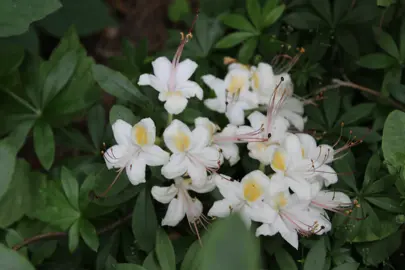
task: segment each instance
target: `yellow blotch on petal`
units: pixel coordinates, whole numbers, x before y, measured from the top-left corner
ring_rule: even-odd
[[[182,92],[180,91],[168,91],[167,94],[168,97],[175,96],[183,96]]]
[[[243,190],[245,200],[249,202],[253,202],[257,200],[263,193],[262,187],[254,180],[253,179],[244,183]]]
[[[257,89],[259,88],[259,76],[257,72],[254,72],[253,77],[252,75],[253,85],[256,90]]]
[[[175,135],[174,139],[175,145],[179,152],[184,152],[189,148],[190,144],[190,139],[188,135],[181,131],[180,131]]]
[[[148,144],[148,134],[147,130],[145,126],[141,124],[138,124],[132,127],[132,133],[135,139],[135,141],[138,145],[143,146],[147,144]]]
[[[187,179],[183,179],[183,183],[186,185],[191,185],[192,183],[192,179],[190,178],[185,178]]]
[[[235,94],[238,95],[243,87],[245,83],[245,79],[243,77],[237,76],[232,76],[229,87],[228,86],[228,90],[231,94]]]
[[[287,198],[286,198],[284,193],[279,193],[279,194],[275,196],[274,201],[277,209],[278,209],[282,208],[286,206],[288,202]]]
[[[276,151],[274,154],[273,158],[271,163],[273,168],[274,168],[281,171],[285,171],[286,169],[285,155],[280,151]]]
[[[301,147],[301,152],[303,159],[305,156],[305,151],[303,147]]]

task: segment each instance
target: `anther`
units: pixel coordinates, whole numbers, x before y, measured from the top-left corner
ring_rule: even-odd
[[[284,81],[284,77],[281,77],[281,81]]]
[[[271,137],[271,133],[268,133],[268,139],[272,138]]]

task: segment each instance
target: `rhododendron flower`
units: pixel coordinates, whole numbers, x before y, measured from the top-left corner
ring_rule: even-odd
[[[162,173],[165,178],[172,179],[181,176],[187,173],[193,181],[193,185],[200,187],[204,185],[207,179],[207,171],[211,172],[215,172],[219,169],[221,156],[219,150],[215,147],[211,145],[211,133],[205,126],[198,126],[191,132],[188,126],[178,120],[173,120],[171,124],[166,128],[163,134],[163,138],[166,145],[173,154],[172,154],[168,163],[162,167]]]
[[[248,79],[243,72],[239,72],[239,70],[236,70],[228,74],[224,81],[211,75],[206,75],[201,78],[216,94],[216,98],[206,99],[204,102],[209,109],[225,114],[232,125],[243,125],[245,116],[244,111],[253,109],[258,107],[257,98],[254,93],[250,92],[248,89],[249,84]]]
[[[257,222],[272,223],[276,217],[277,214],[269,205],[263,201],[266,193],[269,187],[270,181],[268,177],[263,172],[256,170],[246,175],[240,182],[236,181],[231,181],[224,177],[216,178],[215,182],[224,199],[216,201],[208,213],[208,216],[221,217],[225,217],[229,215],[233,212],[238,212],[247,226],[250,227],[252,220]]]
[[[169,154],[158,146],[154,145],[156,129],[154,122],[151,118],[145,118],[133,126],[122,120],[117,120],[112,126],[113,133],[117,144],[108,149],[104,154],[104,158],[108,169],[117,168],[121,171],[125,168],[129,179],[133,185],[145,182],[145,171],[146,165],[153,166],[158,166],[166,164],[169,159]]]
[[[334,212],[343,213],[346,209],[352,208],[353,204],[349,197],[345,194],[341,192],[332,191],[326,190],[321,190],[322,186],[319,182],[315,182],[311,185],[313,192],[311,193],[316,194],[311,200],[311,206],[317,208],[328,210]]]
[[[192,184],[192,180],[190,178],[186,179],[179,177],[174,180],[175,183],[168,187],[162,187],[154,186],[151,191],[152,196],[161,203],[169,204],[166,214],[162,221],[162,226],[175,226],[186,216],[190,226],[192,223],[196,229],[196,223],[204,220],[204,217],[202,213],[203,207],[202,203],[196,198],[192,198],[188,192],[188,189],[198,193],[206,193],[211,191],[215,188],[215,184],[211,177],[201,187],[197,187]]]
[[[235,143],[231,142],[225,140],[225,141],[220,140],[221,136],[222,137],[234,136],[237,132],[237,127],[232,125],[228,125],[220,132],[217,130],[221,129],[207,118],[201,117],[197,117],[195,120],[195,126],[201,125],[205,126],[211,133],[211,139],[212,145],[222,152],[222,156],[227,160],[228,160],[231,166],[237,163],[240,159],[239,153],[239,149]]]

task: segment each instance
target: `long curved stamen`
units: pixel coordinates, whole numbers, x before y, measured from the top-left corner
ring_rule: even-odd
[[[251,132],[236,135],[232,136],[215,135],[213,139],[214,144],[215,143],[223,143],[227,142],[238,143],[261,142],[269,141],[268,140],[268,138],[263,136],[264,129],[264,125],[263,124],[260,128]]]
[[[313,234],[315,230],[315,226],[317,226],[317,222],[315,221],[313,225],[309,225],[299,220],[295,220],[291,217],[287,211],[280,211],[280,216],[290,222],[295,228],[295,229],[300,235],[308,237],[309,236]]]
[[[274,119],[280,109],[284,103],[287,97],[286,90],[284,87],[281,98],[276,102],[276,98],[277,98],[280,86],[284,80],[284,77],[281,77],[280,81],[276,86],[272,94],[267,110],[267,116],[266,114],[267,121],[265,129],[265,132],[270,136],[271,136],[270,132],[272,128],[273,122]]]
[[[112,182],[107,188],[105,191],[100,194],[96,194],[93,190],[92,193],[97,199],[105,197],[112,188],[119,178],[121,174],[125,168],[126,167],[124,167],[120,169],[119,168],[118,173]]]

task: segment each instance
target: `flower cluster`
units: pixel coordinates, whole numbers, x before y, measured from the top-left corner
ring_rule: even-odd
[[[262,224],[256,231],[256,235],[274,235],[278,233],[294,247],[298,248],[298,235],[324,234],[332,228],[326,210],[337,212],[352,206],[351,200],[343,193],[330,191],[325,188],[338,181],[337,174],[330,165],[339,153],[347,148],[336,149],[329,145],[318,145],[313,137],[303,132],[305,122],[303,101],[293,95],[293,84],[288,73],[274,74],[272,66],[266,63],[260,63],[257,67],[233,63],[228,66],[228,72],[223,80],[210,75],[202,76],[203,82],[216,93],[216,98],[204,99],[204,104],[210,109],[226,115],[230,123],[222,129],[208,118],[200,117],[195,119],[194,130],[176,118],[169,124],[162,135],[166,151],[155,144],[156,130],[153,120],[149,118],[143,119],[133,126],[121,120],[116,121],[112,127],[117,144],[106,150],[104,157],[108,168],[116,168],[121,172],[125,169],[131,183],[135,185],[145,182],[145,166],[161,166],[161,174],[173,182],[169,187],[154,186],[151,191],[153,197],[161,203],[168,204],[167,212],[162,221],[162,225],[175,226],[186,216],[191,228],[198,233],[197,226],[209,221],[203,213],[203,204],[188,192],[207,193],[217,188],[224,198],[215,202],[206,214],[211,217],[225,217],[237,211],[249,228],[253,220]],[[139,85],[148,85],[159,92],[159,100],[165,102],[164,107],[170,115],[177,115],[185,110],[189,98],[196,97],[203,100],[203,90],[197,83],[189,80],[197,67],[196,63],[188,59],[180,62],[180,57],[185,44],[191,36],[190,34],[182,39],[173,61],[161,56],[152,62],[153,74],[142,74],[139,80]],[[239,144],[246,144],[250,158],[258,160],[261,164],[261,170],[251,171],[239,181],[218,172],[225,161],[232,167],[240,161]],[[263,169],[270,166],[274,173],[266,175]],[[246,117],[246,111],[253,111]],[[245,117],[250,124],[245,123]]]

